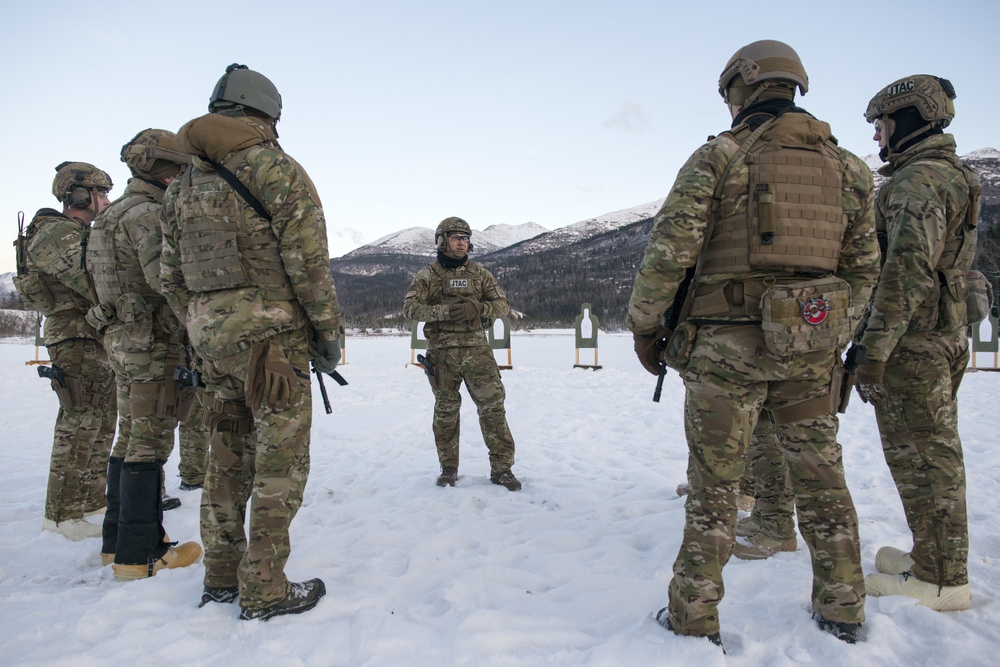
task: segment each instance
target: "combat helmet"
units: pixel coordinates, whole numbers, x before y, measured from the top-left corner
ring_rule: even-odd
[[[101,189],[110,191],[113,187],[113,182],[107,173],[88,163],[67,161],[55,166],[56,173],[52,187],[52,194],[62,203],[74,208],[85,208],[91,204],[91,189]]]
[[[465,220],[455,216],[444,219],[440,222],[435,232],[435,244],[439,250],[444,251],[447,246],[447,236],[451,233],[460,233],[468,235],[470,238],[469,250],[472,250],[471,236],[472,232],[471,228]]]
[[[955,89],[949,80],[930,75],[912,75],[895,81],[880,91],[871,99],[865,112],[865,118],[870,123],[881,117],[887,117],[893,113],[907,107],[914,107],[923,120],[932,125],[938,125],[943,128],[948,126],[956,114],[953,101],[956,97]]]
[[[728,61],[720,76],[718,86],[719,92],[727,104],[747,107],[769,88],[780,84],[782,88],[788,88],[789,83],[793,95],[796,86],[804,96],[808,90],[808,77],[799,56],[793,48],[782,42],[774,40],[760,40],[740,48]],[[741,81],[736,81],[737,76],[741,77]],[[743,99],[734,99],[735,95]]]
[[[282,106],[281,97],[273,83],[265,76],[243,65],[234,63],[227,67],[225,72],[216,85],[210,98],[209,112],[239,111],[245,108],[255,110],[275,120],[280,118]]]
[[[179,173],[183,166],[191,162],[191,156],[179,151],[176,134],[166,130],[158,129],[147,129],[140,132],[122,147],[120,155],[122,162],[126,163],[134,176],[155,181],[166,179]]]

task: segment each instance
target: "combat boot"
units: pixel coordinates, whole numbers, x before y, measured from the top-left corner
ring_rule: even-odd
[[[817,622],[820,629],[831,634],[837,638],[849,644],[855,644],[861,624],[860,623],[838,622],[825,619],[814,613],[813,617]]]
[[[677,631],[673,626],[669,616],[668,608],[665,607],[656,612],[655,619],[657,623],[666,629],[680,636],[691,636],[696,637],[693,635],[686,635]],[[726,652],[722,642],[720,633],[716,632],[708,635],[704,635],[703,638],[707,639],[714,644],[720,647],[725,656]]]
[[[317,578],[299,583],[290,583],[288,591],[284,599],[273,605],[259,609],[241,608],[240,620],[260,620],[265,621],[275,616],[302,613],[315,607],[319,599],[326,594],[326,589],[322,580]]]
[[[865,584],[868,596],[876,597],[902,595],[916,599],[920,604],[937,611],[956,611],[968,609],[971,603],[971,590],[969,584],[950,586],[941,586],[919,580],[910,571],[899,574],[871,574],[865,577]]]
[[[93,537],[100,537],[102,534],[102,527],[90,523],[81,518],[71,519],[57,522],[47,518],[43,519],[43,530],[54,532],[58,533],[73,541],[77,541]]]
[[[785,540],[773,538],[758,530],[753,536],[737,538],[733,546],[732,555],[744,560],[763,560],[779,552],[793,552],[797,550],[797,539],[795,535]]]
[[[894,547],[883,547],[878,550],[875,561],[875,566],[879,572],[891,575],[896,575],[911,571],[913,567],[914,562],[910,554]]]
[[[163,511],[168,511],[179,507],[183,504],[180,499],[176,497],[170,496],[163,492],[161,500],[161,506]]]
[[[436,480],[436,485],[440,487],[446,486],[455,486],[458,476],[457,472],[459,468],[451,466],[444,466],[441,473]]]
[[[197,542],[187,542],[178,546],[168,546],[166,552],[156,560],[145,565],[139,564],[129,565],[113,563],[114,579],[120,582],[136,580],[154,576],[158,572],[163,569],[174,569],[189,566],[199,561],[203,553],[202,547]]]
[[[203,592],[199,608],[203,607],[211,602],[224,603],[232,603],[238,599],[238,586],[228,587],[213,587],[205,586]]]
[[[519,491],[522,487],[521,483],[510,470],[500,472],[492,472],[490,477],[491,483],[503,486],[510,491]]]

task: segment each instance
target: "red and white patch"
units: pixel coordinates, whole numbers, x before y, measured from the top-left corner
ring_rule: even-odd
[[[801,307],[800,314],[806,322],[812,325],[818,325],[824,322],[831,307],[827,301],[821,297],[813,297],[804,302],[799,302]]]

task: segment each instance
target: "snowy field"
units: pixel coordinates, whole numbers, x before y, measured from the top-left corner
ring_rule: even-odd
[[[515,472],[525,485],[513,494],[489,482],[487,456],[470,399],[463,404],[461,477],[455,489],[434,486],[438,469],[430,430],[432,397],[422,371],[410,366],[409,337],[350,338],[343,373],[351,385],[343,388],[327,382],[335,414],[324,415],[315,384],[311,474],[303,506],[292,526],[292,553],[286,572],[296,581],[320,576],[329,592],[313,611],[262,622],[240,622],[236,605],[197,606],[203,585],[201,564],[125,585],[113,582],[111,567],[100,567],[99,539],[76,542],[40,530],[56,397],[25,361],[34,357],[34,347],[22,342],[0,343],[0,405],[0,665],[63,666],[146,665],[529,666],[764,665],[993,665],[1000,645],[1000,491],[997,401],[1000,373],[970,372],[961,386],[961,430],[966,457],[971,530],[970,573],[974,605],[966,612],[936,613],[903,598],[869,598],[859,644],[850,646],[819,630],[809,615],[810,567],[806,546],[759,563],[733,559],[725,570],[726,596],[721,606],[722,635],[728,657],[706,641],[673,636],[649,617],[667,602],[666,587],[682,533],[684,501],[674,493],[685,474],[681,381],[671,372],[659,405],[650,401],[655,381],[634,360],[630,335],[600,335],[600,371],[574,369],[574,339],[569,331],[513,334],[513,370],[504,372],[509,420],[518,448]],[[840,429],[849,484],[859,513],[865,573],[872,571],[879,546],[911,547],[898,496],[882,457],[873,412],[855,396]],[[176,451],[167,465],[168,491],[184,504],[165,515],[166,530],[177,540],[198,539],[198,491],[179,492]],[[992,354],[979,356],[980,365],[992,364]]]

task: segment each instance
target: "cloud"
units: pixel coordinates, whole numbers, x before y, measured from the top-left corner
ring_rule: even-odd
[[[624,102],[616,113],[603,123],[604,127],[608,129],[618,129],[634,133],[644,133],[648,127],[648,123],[647,118],[641,107],[637,103],[631,102]]]

